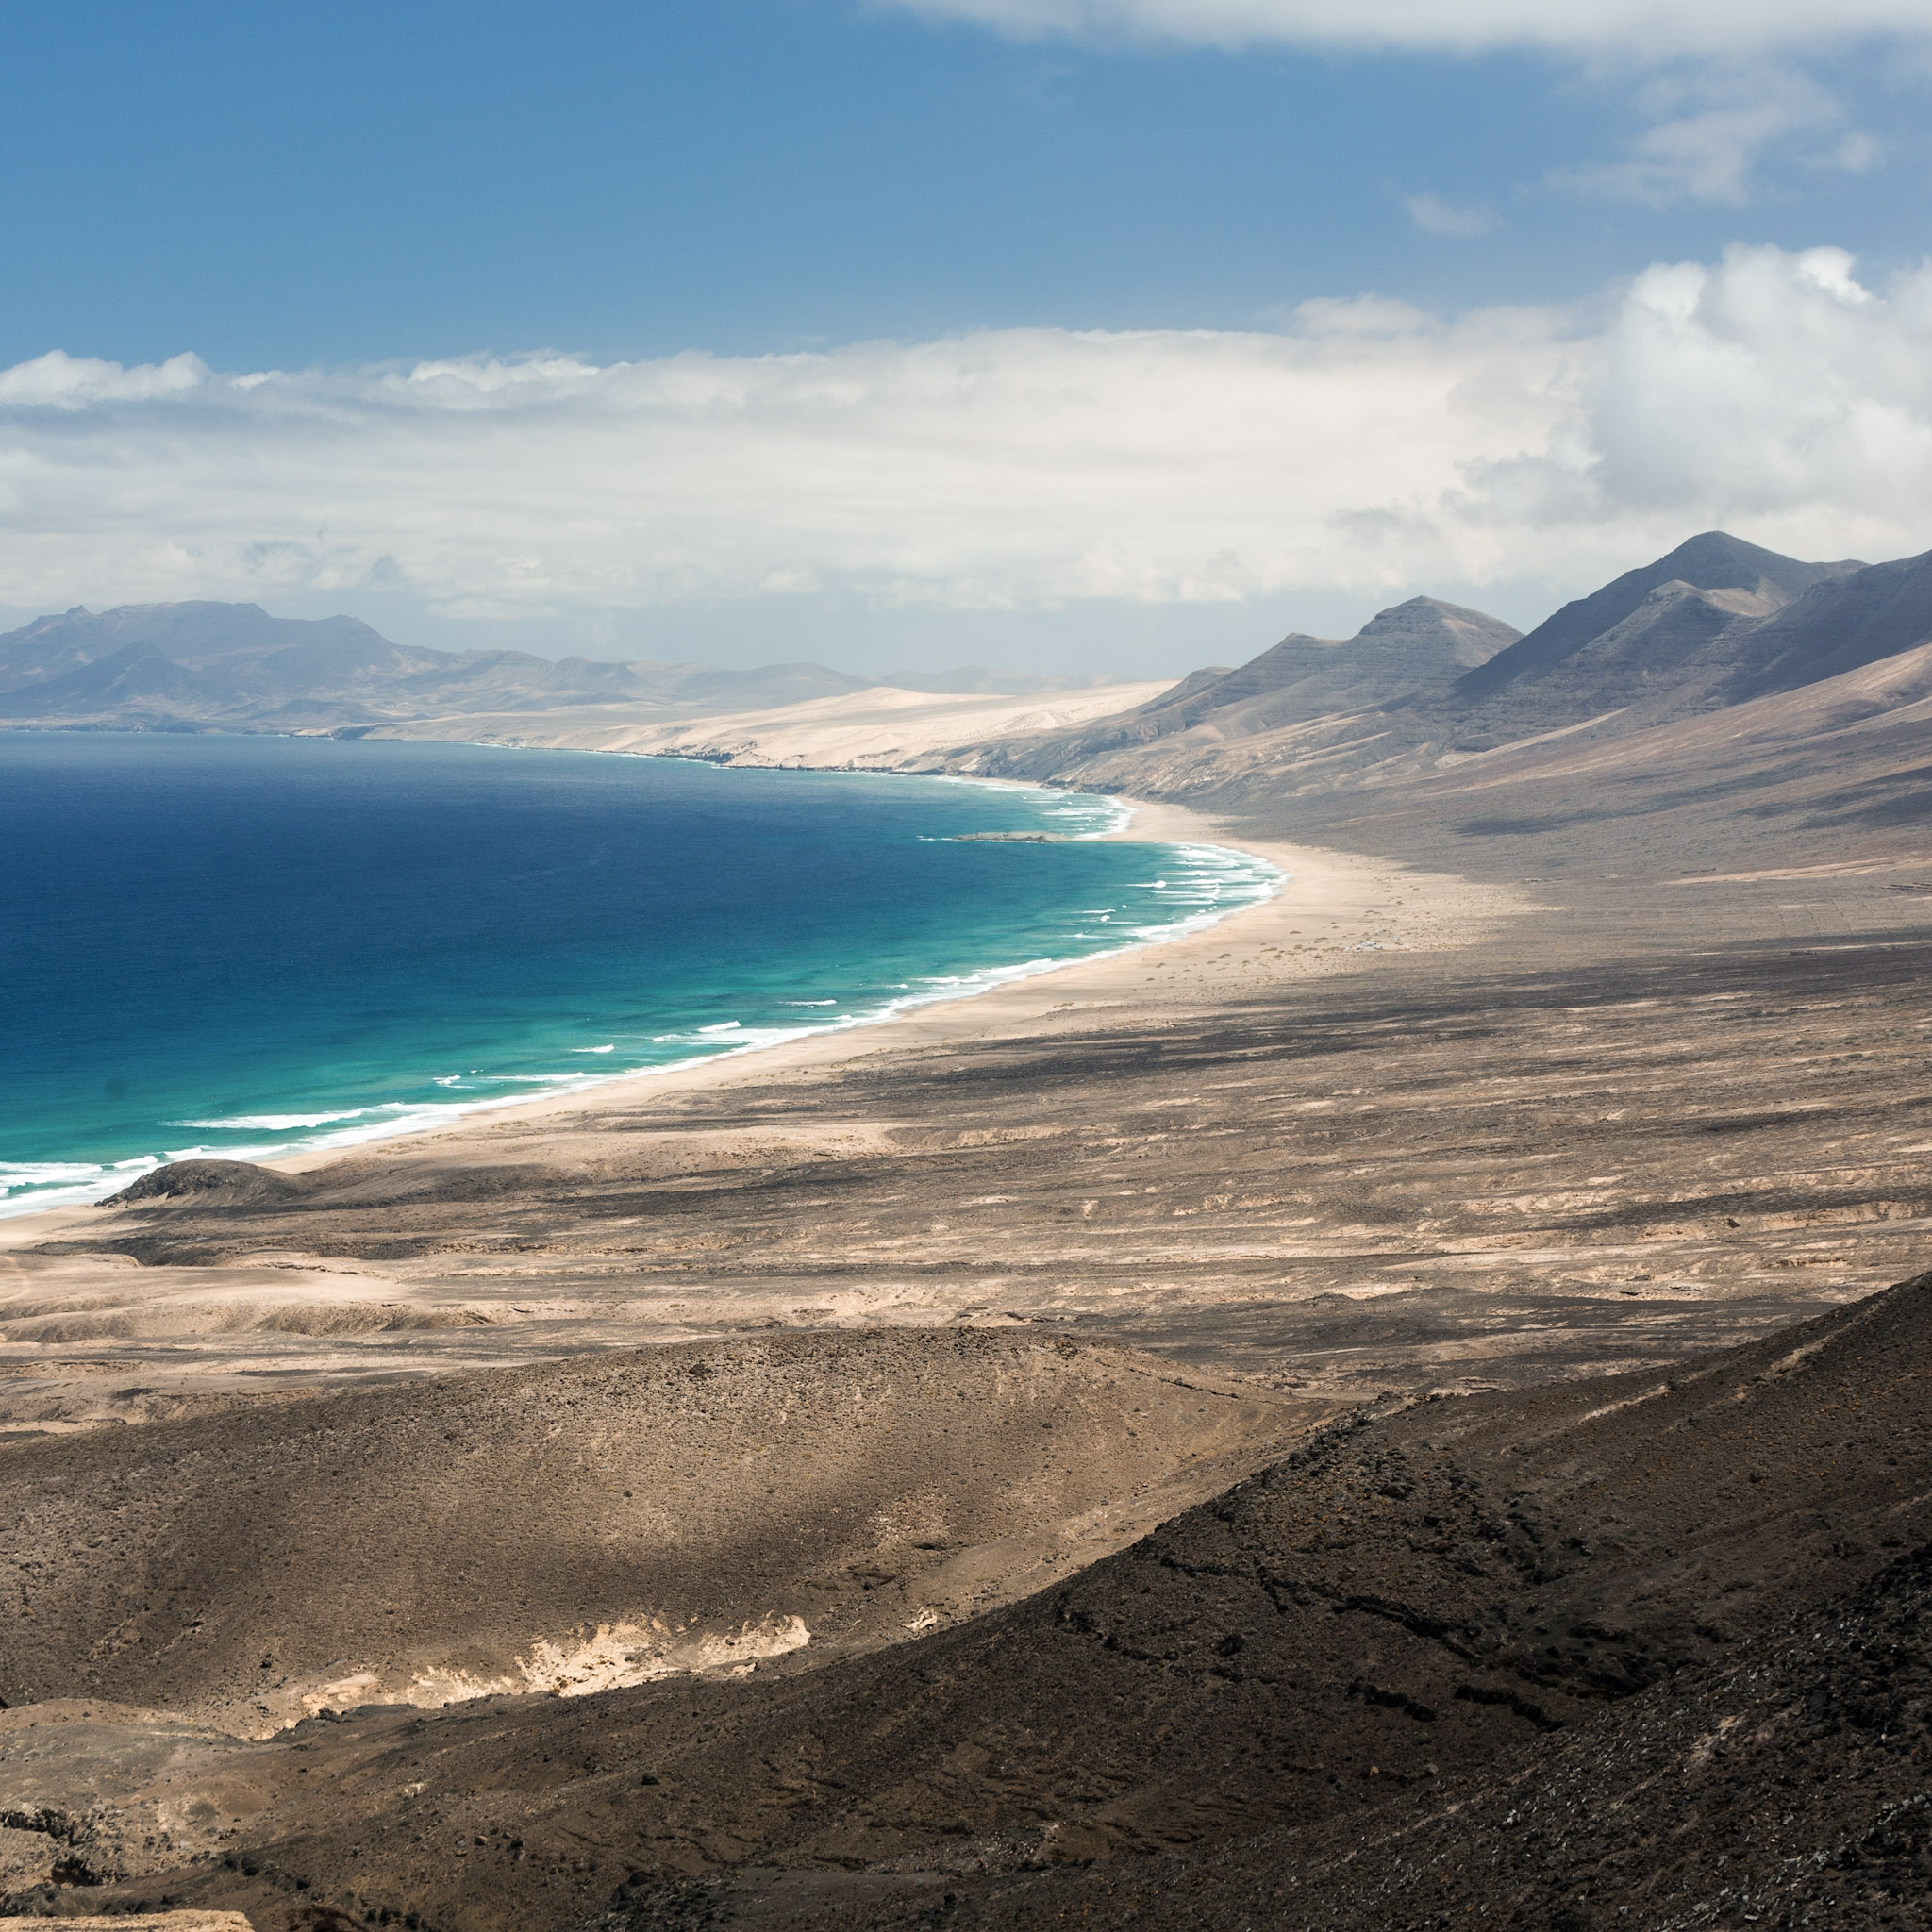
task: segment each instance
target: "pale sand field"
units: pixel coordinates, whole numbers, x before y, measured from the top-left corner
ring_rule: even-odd
[[[841,770],[891,768],[956,747],[1020,734],[1063,729],[1139,707],[1171,688],[1170,679],[1031,695],[935,694],[878,687],[756,712],[736,712],[666,723],[625,704],[562,708],[534,716],[526,712],[471,713],[401,723],[371,732],[372,737],[688,757],[739,765]]]

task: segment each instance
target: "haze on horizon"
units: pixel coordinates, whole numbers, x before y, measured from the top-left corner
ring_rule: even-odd
[[[404,642],[746,663],[815,657],[854,668],[982,663],[1149,675],[1246,656],[1289,627],[1337,636],[1415,591],[1478,606],[1525,627],[1563,600],[1710,525],[1807,558],[1920,551],[1932,464],[1932,278],[1924,233],[1932,7],[1917,0],[1671,9],[1634,0],[1581,11],[1482,0],[1423,8],[1398,0],[725,0],[714,7],[333,10],[326,20],[267,20],[230,5],[17,17],[4,30],[18,108],[1,137],[15,192],[15,278],[0,339],[0,615],[197,596],[363,618]]]

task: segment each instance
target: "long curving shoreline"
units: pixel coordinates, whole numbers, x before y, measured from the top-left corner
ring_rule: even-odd
[[[1315,848],[1259,841],[1183,807],[1121,795],[1134,814],[1127,824],[1098,837],[1109,842],[1209,846],[1244,853],[1283,874],[1283,888],[1262,903],[1231,908],[1191,931],[1148,940],[1105,954],[1063,962],[952,998],[930,999],[887,1018],[703,1059],[610,1075],[588,1089],[532,1096],[365,1144],[389,1151],[411,1142],[481,1155],[504,1128],[518,1123],[559,1130],[624,1105],[844,1066],[905,1049],[982,1041],[1109,1011],[1119,1015],[1217,1003],[1292,981],[1363,971],[1372,953],[1460,948],[1483,941],[1504,923],[1535,912],[1535,902],[1519,891]],[[260,1163],[288,1173],[312,1173],[354,1150],[316,1148]]]
[[[1885,1098],[1920,1065],[1923,976],[1915,945],[1765,946],[1763,896],[1794,897],[1789,879],[1686,891],[1485,883],[1267,840],[1164,804],[1141,808],[1128,837],[1241,845],[1293,874],[1281,895],[1181,940],[1080,964],[861,1028],[556,1097],[401,1139],[277,1160],[281,1174],[123,1208],[60,1210],[0,1225],[0,1429],[61,1430],[163,1417],[197,1402],[530,1364],[606,1350],[810,1330],[1000,1328],[1037,1324],[1336,1401],[1387,1390],[1482,1389],[1661,1364],[1838,1304],[1911,1273],[1927,1236],[1921,1162]],[[1874,1090],[1875,1050],[1896,1076]]]
[[[1283,978],[1347,971],[1363,963],[1355,952],[1467,944],[1527,906],[1509,892],[1304,847],[1265,843],[1172,804],[1121,798],[1130,816],[1123,825],[1085,840],[1236,851],[1274,870],[1283,883],[1271,899],[1178,923],[1176,929],[1089,957],[1003,970],[987,983],[954,995],[924,995],[901,1003],[901,1010],[835,1027],[801,1028],[796,1038],[584,1079],[558,1090],[491,1097],[450,1108],[442,1115],[324,1137],[316,1145],[240,1157],[278,1172],[304,1173],[371,1148],[488,1136],[508,1119],[562,1119],[601,1110],[637,1089],[665,1092],[712,1087],[755,1061],[758,1074],[837,1063],[904,1041],[976,1038],[1005,1025],[1035,1024],[1049,1013],[1091,1009],[1095,1001],[1164,1004],[1247,992]],[[97,1198],[37,1208],[20,1204],[0,1217],[0,1250],[95,1208]],[[1039,794],[1040,785],[973,778],[972,785]],[[1233,950],[1216,941],[1239,934]],[[114,1187],[139,1178],[132,1169]]]
[[[549,946],[548,934],[518,925],[520,866],[482,856],[456,893],[437,879],[392,895],[365,923],[359,907],[319,891],[311,917],[307,906],[280,908],[314,947],[366,923],[392,971],[423,924],[448,924],[444,904],[495,903],[508,929],[541,948],[542,977],[525,979],[518,943],[453,935],[458,985],[484,988],[486,999],[458,994],[445,1024],[441,997],[382,976],[369,997],[354,969],[318,1003],[316,974],[295,963],[291,1018],[280,1004],[286,972],[258,951],[239,963],[239,1019],[194,1030],[211,1002],[166,993],[177,978],[191,983],[229,928],[249,929],[246,891],[238,899],[203,894],[184,930],[160,929],[159,965],[142,976],[163,991],[154,1012],[126,990],[96,1000],[110,1013],[142,1012],[172,1044],[140,1063],[144,1102],[101,1131],[85,1067],[54,1078],[33,1055],[28,1086],[18,1095],[10,1164],[0,1163],[0,1218],[92,1205],[165,1162],[210,1158],[266,1163],[441,1130],[469,1116],[501,1115],[544,1096],[587,1098],[615,1077],[656,1075],[816,1035],[851,1033],[901,1014],[1175,934],[1275,889],[1276,874],[1222,845],[1165,855],[1154,875],[1124,852],[986,867],[954,841],[988,836],[1090,844],[1132,817],[1132,808],[1036,785],[919,776],[730,774],[721,782],[682,761],[564,755],[579,777],[591,763],[621,801],[642,797],[645,839],[675,852],[682,841],[683,810],[728,829],[703,877],[731,874],[773,836],[785,851],[789,822],[824,824],[797,857],[830,855],[827,886],[841,916],[825,925],[816,890],[801,903],[780,876],[768,877],[773,916],[741,916],[690,871],[671,869],[669,898],[620,887],[602,925],[592,908],[612,898],[591,878],[576,893],[575,944]],[[49,1039],[75,1035],[78,1018],[46,987]],[[520,759],[487,758],[481,764],[514,801]],[[366,1010],[367,1027],[350,1041],[333,1040],[339,1016]],[[871,891],[838,884],[849,837],[856,877],[873,877]],[[119,893],[97,887],[75,910],[118,904]],[[124,1023],[118,1043],[131,1057],[147,1044]],[[534,759],[537,796],[557,757]],[[41,1008],[29,965],[23,997]],[[47,900],[50,923],[61,918],[58,893]],[[734,794],[714,815],[713,789]],[[1106,906],[1085,908],[1085,894],[1101,891]],[[191,1017],[169,1036],[177,1006]]]

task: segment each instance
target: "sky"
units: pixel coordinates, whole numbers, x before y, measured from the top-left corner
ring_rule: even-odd
[[[207,595],[298,616],[347,610],[410,642],[751,663],[810,656],[860,670],[964,663],[1150,675],[1250,657],[1290,628],[1343,636],[1386,604],[1426,591],[1530,625],[1557,604],[1711,525],[1808,557],[1907,555],[1932,544],[1932,0],[788,0],[313,8],[15,2],[0,12],[6,214],[0,310],[0,615]]]

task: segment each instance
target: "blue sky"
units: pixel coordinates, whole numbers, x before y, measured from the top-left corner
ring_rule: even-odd
[[[1225,338],[1230,358],[1290,338],[1373,414],[1392,333],[1407,332],[1418,398],[1551,355],[1536,383],[1599,391],[1627,346],[1632,285],[1655,264],[1700,264],[1715,342],[1742,301],[1761,381],[1802,342],[1848,381],[1882,310],[1890,356],[1913,357],[1927,230],[1932,4],[1760,5],[1778,31],[1695,33],[1638,0],[1607,0],[1576,36],[1512,24],[1514,0],[1441,0],[1420,29],[1403,0],[1361,0],[1336,27],[1316,0],[712,0],[647,6],[14,6],[0,25],[9,108],[0,125],[8,206],[0,367],[198,364],[192,384],[96,379],[29,380],[0,419],[0,459],[31,480],[0,541],[0,607],[180,594],[249,595],[277,609],[351,608],[425,641],[879,661],[1061,654],[1070,664],[1163,670],[1267,643],[1275,628],[1345,626],[1408,588],[1460,594],[1524,623],[1634,543],[1723,516],[1770,536],[1817,526],[1816,552],[1897,539],[1878,502],[1846,505],[1832,465],[1775,499],[1617,443],[1638,407],[1585,399],[1582,419],[1532,423],[1535,383],[1455,442],[1441,424],[1423,434],[1430,503],[1404,494],[1400,436],[1368,428],[1386,462],[1330,501],[1290,492],[1280,515],[1313,521],[1291,555],[1239,528],[1218,548],[1208,521],[1171,558],[1149,534],[1174,520],[1144,492],[1061,533],[1058,567],[1019,535],[935,555],[943,517],[995,523],[1002,487],[976,403],[950,428],[917,402],[918,433],[972,489],[908,482],[877,455],[913,431],[835,423],[801,470],[796,394],[779,399],[796,489],[849,492],[846,522],[815,540],[782,501],[748,502],[745,450],[723,449],[703,529],[629,458],[610,470],[608,554],[573,536],[587,511],[545,522],[575,428],[593,464],[665,446],[664,424],[580,373],[695,355],[718,366],[824,355],[830,380],[911,391],[852,345],[974,343],[1033,382],[1124,383],[1128,401],[1188,366],[1171,406],[1177,476],[1212,476],[1195,429],[1223,407],[1191,334]],[[529,380],[490,441],[508,473],[491,512],[534,546],[514,569],[447,559],[455,541],[379,505],[352,457],[402,433],[370,384],[425,362],[518,368],[546,349],[564,358],[537,411]],[[1546,476],[1535,515],[1442,533],[1509,466],[1564,464],[1618,500],[1564,509]],[[1055,375],[1069,332],[1170,334],[1158,375],[1123,352],[1100,374]],[[865,547],[866,515],[890,523],[908,486],[939,490],[924,525]],[[1283,469],[1323,462],[1301,403],[1281,392]],[[1023,466],[1083,490],[1078,423]],[[1819,350],[1817,250],[1855,257]],[[1918,393],[1845,394],[1840,428],[1880,408],[1923,426]],[[106,537],[87,482],[112,446],[117,508]],[[261,479],[253,508],[207,481],[241,464]],[[712,458],[680,416],[676,459],[701,479]],[[1531,352],[1507,344],[1510,308],[1543,317]],[[1362,355],[1338,359],[1326,316],[1345,309]],[[125,490],[128,439],[157,465],[150,488]],[[449,433],[458,473],[479,460],[472,425]],[[1373,527],[1362,562],[1310,563]],[[1150,424],[1134,459],[1158,475],[1160,427]],[[1266,452],[1241,451],[1226,474],[1252,479]],[[408,446],[443,434],[417,410]],[[1411,569],[1392,552],[1415,517]],[[1741,243],[1760,271],[1724,266]],[[1785,446],[1816,446],[1809,418]]]

